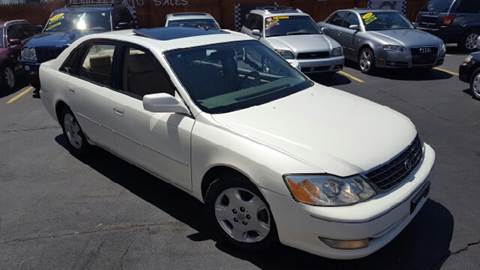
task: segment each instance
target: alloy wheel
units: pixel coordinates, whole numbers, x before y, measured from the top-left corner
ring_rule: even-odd
[[[234,188],[229,188],[220,193],[215,202],[215,216],[218,223],[225,233],[235,240],[242,243],[257,243],[263,240],[269,235],[271,228],[271,219],[269,211],[265,203],[260,197],[248,190],[243,188],[236,187]]]
[[[360,55],[360,67],[362,71],[363,72],[367,73],[371,70],[373,61],[373,56],[371,51],[367,49],[363,49]]]
[[[480,72],[475,75],[475,76],[472,83],[472,89],[473,93],[476,98],[480,98]]]
[[[477,42],[479,35],[478,33],[470,33],[465,39],[465,48],[470,51],[472,51],[476,49],[477,47]]]
[[[3,78],[6,84],[6,86],[10,89],[14,88],[15,84],[15,75],[12,69],[13,68],[7,67],[3,70]]]
[[[69,142],[73,147],[77,149],[81,149],[83,141],[82,137],[80,133],[81,131],[80,127],[78,123],[72,114],[68,113],[66,113],[64,117],[64,127],[66,135]]]

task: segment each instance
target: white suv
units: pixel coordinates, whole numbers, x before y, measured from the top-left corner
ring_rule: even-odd
[[[340,44],[333,39],[323,34],[311,17],[307,14],[298,9],[283,7],[273,6],[257,8],[249,12],[247,16],[246,21],[241,31],[260,41],[273,49],[282,56],[290,63],[306,74],[313,73],[321,73],[332,75],[343,68],[344,62],[343,50]]]
[[[366,256],[386,245],[410,223],[426,201],[430,183],[429,176],[435,157],[434,150],[420,140],[412,122],[402,114],[362,98],[311,81],[277,54],[256,40],[240,33],[192,28],[157,28],[88,35],[75,42],[56,59],[42,64],[40,70],[42,100],[47,110],[61,124],[71,152],[86,155],[92,144],[102,147],[187,192],[205,204],[212,227],[219,239],[247,249],[265,249],[278,242],[326,257],[348,259]]]
[[[194,12],[184,12],[180,13],[171,13],[166,16],[166,20],[165,27],[194,27],[199,28],[199,27],[207,29],[213,29],[217,30],[221,29],[219,24],[212,15],[208,13]]]

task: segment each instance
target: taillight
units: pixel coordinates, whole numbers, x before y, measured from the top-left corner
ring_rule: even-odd
[[[453,15],[448,15],[444,17],[443,22],[444,25],[451,25],[453,22],[455,18],[455,16]]]

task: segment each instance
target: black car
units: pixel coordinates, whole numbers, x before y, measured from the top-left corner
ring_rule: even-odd
[[[470,83],[470,88],[474,97],[480,100],[480,52],[478,52],[470,55],[466,58],[464,62],[460,67],[459,74],[460,80],[465,82]]]
[[[476,51],[476,41],[480,34],[480,0],[429,0],[422,10],[418,13],[417,20],[418,28],[436,35],[443,39],[445,43],[457,43],[459,47],[468,52]]]
[[[38,72],[40,64],[55,58],[74,41],[83,36],[88,34],[132,28],[136,28],[136,20],[133,10],[128,6],[115,0],[112,4],[76,5],[72,5],[56,10],[52,13],[45,26],[42,33],[30,39],[25,45],[22,51],[21,62],[28,73],[29,80],[33,87],[38,91],[40,87]]]

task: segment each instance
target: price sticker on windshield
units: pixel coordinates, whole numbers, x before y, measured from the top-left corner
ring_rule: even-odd
[[[289,16],[273,16],[275,17],[270,17],[266,18],[266,28],[267,30],[275,26],[279,25],[279,22],[282,20],[288,20],[289,18]]]
[[[378,19],[376,15],[374,13],[370,12],[368,13],[367,13],[363,15],[362,14],[362,18],[365,24],[370,24]]]
[[[64,13],[59,13],[49,18],[47,25],[46,31],[48,31],[52,29],[56,28],[62,24],[63,19],[64,21],[65,15]]]

